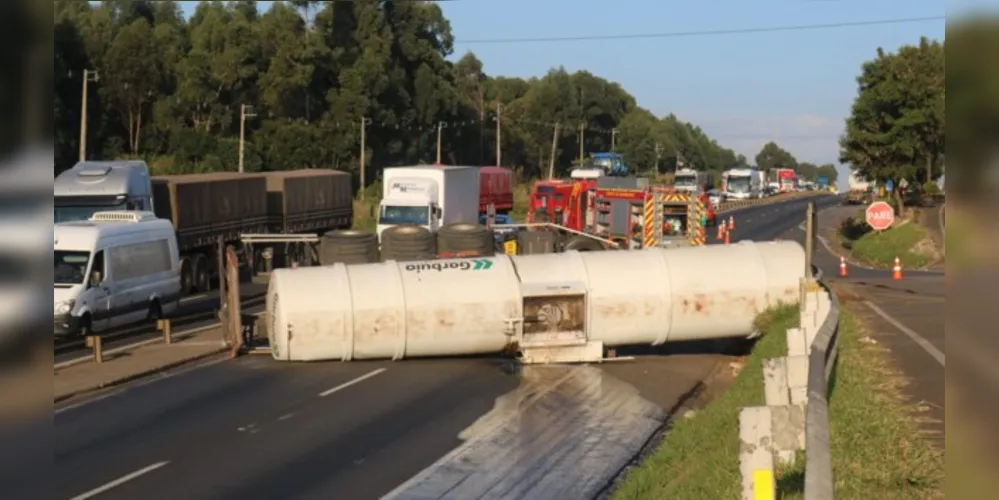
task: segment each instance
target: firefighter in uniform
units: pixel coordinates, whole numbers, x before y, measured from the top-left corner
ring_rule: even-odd
[[[698,196],[698,200],[704,208],[704,213],[702,214],[701,223],[702,227],[709,227],[709,222],[714,223],[714,217],[709,217],[709,213],[713,215],[713,208],[710,204],[710,198],[707,192],[711,190],[711,186],[706,184]]]

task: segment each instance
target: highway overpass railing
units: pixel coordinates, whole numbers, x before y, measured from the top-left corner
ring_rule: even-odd
[[[810,202],[806,222],[806,263],[811,272],[802,280],[799,325],[787,331],[787,356],[765,360],[763,365],[765,405],[741,408],[739,419],[740,445],[740,467],[742,478],[742,498],[746,500],[772,499],[777,497],[776,466],[793,464],[799,457],[799,453],[804,452],[805,466],[804,499],[809,500],[832,500],[834,493],[828,410],[830,382],[836,366],[840,320],[840,305],[834,293],[824,281],[821,271],[810,263],[815,239],[815,206]]]

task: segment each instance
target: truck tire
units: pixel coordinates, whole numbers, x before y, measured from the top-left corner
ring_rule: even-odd
[[[325,266],[337,263],[354,264],[377,262],[380,260],[377,235],[355,230],[338,230],[325,233],[320,241],[319,256],[319,264]]]
[[[195,256],[193,264],[193,280],[194,288],[198,293],[202,293],[210,291],[210,283],[209,268],[207,259],[202,253]]]
[[[435,258],[437,253],[436,237],[427,229],[416,225],[398,225],[386,229],[381,236],[381,252],[382,260],[408,261],[417,260],[427,260]]]
[[[192,295],[195,291],[194,286],[193,263],[188,257],[183,257],[180,263],[181,293],[185,295]]]
[[[470,223],[454,223],[443,227],[438,231],[437,249],[440,254],[465,252],[479,256],[491,256],[495,254],[496,245],[494,232],[481,225]]]
[[[564,246],[564,250],[568,251],[571,250],[575,250],[580,252],[593,251],[601,251],[606,249],[599,241],[583,236],[577,235],[569,240]]]

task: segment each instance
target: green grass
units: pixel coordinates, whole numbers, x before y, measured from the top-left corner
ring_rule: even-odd
[[[842,500],[892,499],[907,500],[944,498],[944,455],[920,435],[915,405],[905,402],[901,392],[904,385],[904,378],[893,365],[885,349],[867,341],[859,320],[849,312],[841,313],[840,352],[830,405],[830,427],[836,498]],[[793,467],[780,471],[778,483],[786,486],[782,499],[800,499],[805,463],[799,462]]]
[[[618,499],[658,499],[685,500],[727,499],[740,497],[738,414],[741,407],[764,404],[762,365],[764,359],[786,355],[786,330],[796,324],[799,310],[795,307],[783,307],[763,314],[758,321],[759,329],[766,334],[758,341],[732,386],[692,418],[678,421],[666,435],[663,443],[641,465],[630,472],[614,495]]]
[[[840,228],[841,245],[849,251],[852,258],[872,266],[886,268],[892,266],[896,257],[900,259],[903,268],[921,268],[933,262],[934,256],[919,251],[917,245],[930,237],[925,229],[913,221],[900,224],[881,232],[875,232],[867,225],[862,212],[856,216],[845,220]]]
[[[901,378],[892,368],[884,351],[862,340],[859,321],[847,311],[841,317],[840,356],[830,408],[832,447],[837,500],[896,499],[927,499],[943,497],[944,460],[942,454],[934,450],[928,442],[919,437],[912,407],[906,405],[900,396]],[[667,434],[661,446],[640,466],[628,474],[615,494],[617,499],[690,500],[740,498],[738,412],[741,407],[764,404],[761,360],[786,354],[785,332],[797,322],[797,308],[783,308],[764,315],[760,320],[766,334],[758,343],[731,388],[690,419],[681,420]],[[800,459],[795,465],[778,469],[777,481],[784,499],[802,499],[804,460]]]

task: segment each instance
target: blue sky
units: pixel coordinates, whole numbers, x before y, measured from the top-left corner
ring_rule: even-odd
[[[673,38],[537,43],[462,43],[467,40],[679,32],[789,26],[940,16],[963,9],[968,2],[945,2],[938,0],[616,0],[458,0],[440,3],[457,38],[455,59],[470,49],[483,61],[488,74],[526,77],[543,75],[549,68],[562,65],[571,71],[583,69],[622,84],[642,105],[660,116],[671,112],[702,127],[712,138],[752,159],[764,143],[773,140],[803,161],[819,163],[836,162],[838,137],[856,92],[855,78],[862,63],[873,56],[878,46],[893,50],[904,44],[918,42],[920,36],[943,39],[945,21],[789,32],[694,36]],[[184,9],[192,13],[195,1]]]

